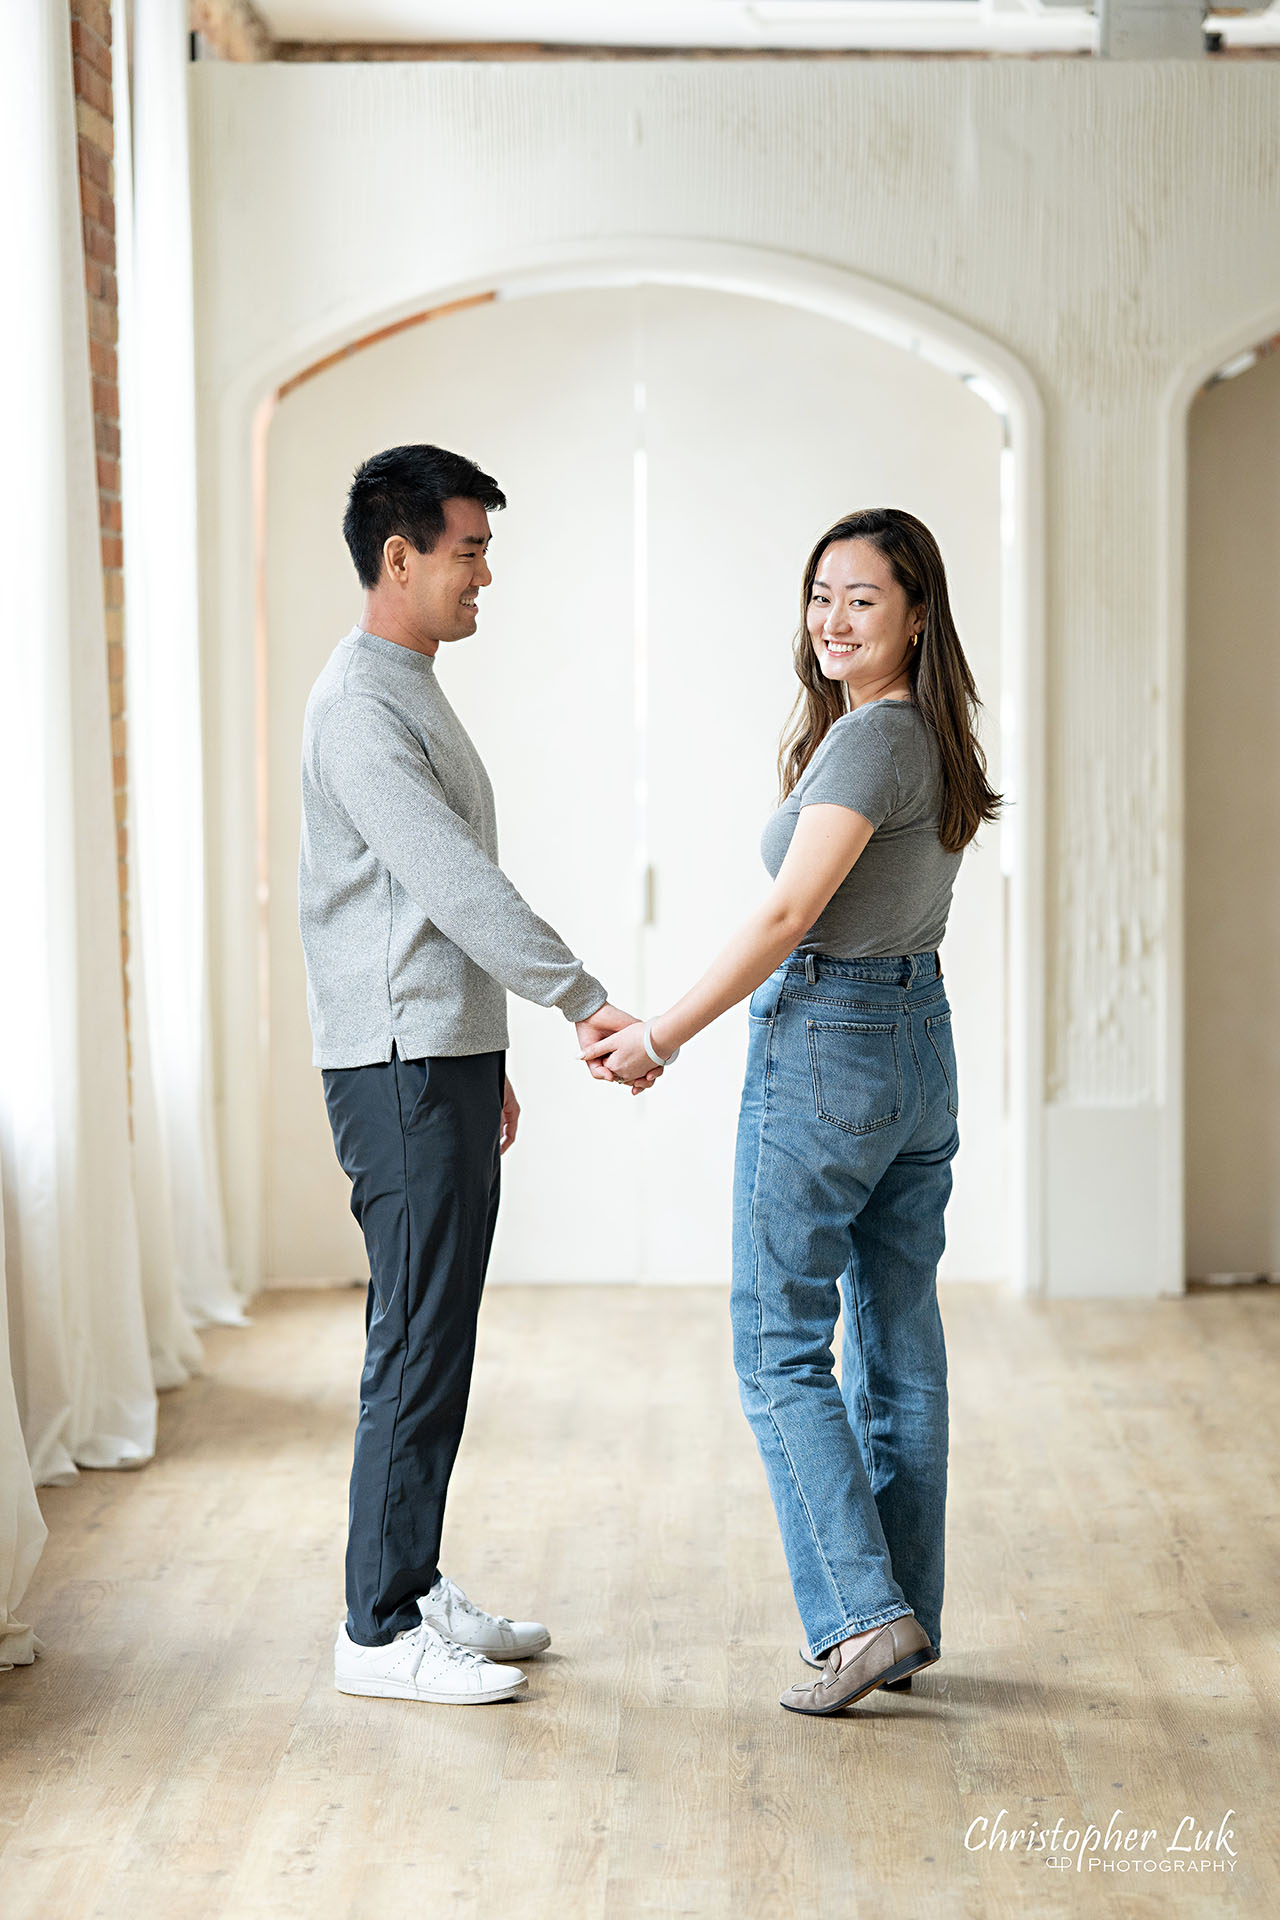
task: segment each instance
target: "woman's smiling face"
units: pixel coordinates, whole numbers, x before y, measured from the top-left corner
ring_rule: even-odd
[[[923,608],[912,606],[889,561],[868,539],[850,539],[829,545],[819,563],[806,614],[808,633],[824,677],[845,683],[855,706],[891,691],[905,690],[907,663],[913,650],[912,639],[923,623]]]

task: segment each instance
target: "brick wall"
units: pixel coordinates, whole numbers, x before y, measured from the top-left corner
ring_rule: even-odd
[[[116,276],[111,21],[110,0],[69,0],[78,140],[78,154],[99,503],[99,523],[108,659],[122,970],[127,963],[127,909],[128,887],[126,722],[124,674],[124,614],[120,455],[120,415],[117,376],[118,298]]]

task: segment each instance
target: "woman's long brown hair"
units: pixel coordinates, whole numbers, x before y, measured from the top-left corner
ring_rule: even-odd
[[[911,606],[924,608],[925,624],[907,662],[914,701],[940,746],[942,778],[939,836],[947,851],[959,853],[970,843],[983,823],[995,820],[1004,801],[986,780],[986,756],[976,734],[976,719],[982,705],[951,614],[944,564],[936,542],[924,523],[899,508],[870,508],[851,513],[829,528],[814,546],[804,570],[800,627],[795,641],[794,662],[801,689],[782,738],[778,762],[781,798],[789,796],[834,722],[850,710],[844,685],[823,675],[808,632],[807,618],[817,570],[831,544],[852,539],[868,540],[889,563]]]

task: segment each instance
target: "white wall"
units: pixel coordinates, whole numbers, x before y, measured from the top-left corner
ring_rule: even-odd
[[[734,242],[853,269],[974,327],[1019,357],[1039,385],[1047,414],[1047,895],[1042,925],[1048,985],[1044,1082],[1043,1271],[1052,1292],[1149,1292],[1181,1284],[1179,570],[1166,538],[1181,506],[1169,497],[1187,372],[1280,325],[1280,252],[1274,241],[1280,174],[1280,76],[1262,65],[875,61],[855,64],[234,67],[203,63],[192,70],[210,712],[215,747],[247,717],[237,654],[250,643],[252,538],[245,447],[249,406],[282,375],[380,318],[408,312],[435,289],[491,284],[504,263],[633,235]],[[253,1007],[230,986],[220,1011],[229,1199],[241,1258],[252,1267],[256,1144],[230,1116],[253,1060]],[[213,833],[227,898],[244,885],[253,797],[222,791]],[[230,917],[223,917],[225,978],[249,977]]]
[[[648,288],[544,295],[450,314],[345,358],[284,397],[270,425],[267,502],[270,1007],[265,1160],[269,1278],[353,1276],[363,1265],[310,1056],[296,915],[299,721],[311,679],[359,605],[339,527],[347,479],[376,446],[427,436],[467,450],[501,478],[511,505],[494,523],[494,586],[483,595],[479,638],[441,654],[437,670],[493,772],[505,866],[527,897],[564,932],[619,1003],[651,1012],[681,992],[765,891],[759,830],[774,801],[776,736],[796,690],[790,661],[800,567],[816,533],[853,505],[887,501],[908,505],[934,527],[948,561],[956,616],[988,708],[983,732],[1000,782],[1000,420],[974,392],[921,359],[836,322],[769,302],[686,289]],[[562,1018],[513,1000],[510,1070],[525,1106],[524,1136],[504,1166],[504,1202],[492,1268],[497,1279],[724,1280],[729,1270],[730,1172],[744,1049],[742,1010],[699,1039],[654,1097],[637,1102],[588,1081]],[[1007,1273],[1004,939],[1000,833],[990,829],[966,857],[945,949],[965,1107],[943,1277],[994,1279]],[[642,925],[640,871],[648,863],[656,879],[654,920]]]
[[[1190,415],[1188,530],[1186,1125],[1188,1272],[1280,1272],[1280,936],[1280,355],[1271,355],[1243,376],[1213,386],[1196,400]]]

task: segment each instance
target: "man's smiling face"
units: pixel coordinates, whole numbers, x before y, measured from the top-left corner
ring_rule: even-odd
[[[431,647],[468,637],[476,631],[478,616],[477,595],[493,579],[485,557],[491,536],[487,512],[473,500],[453,497],[442,502],[446,526],[430,553],[420,554],[407,542],[403,543],[403,561],[408,573],[410,619],[424,640],[435,643]]]

